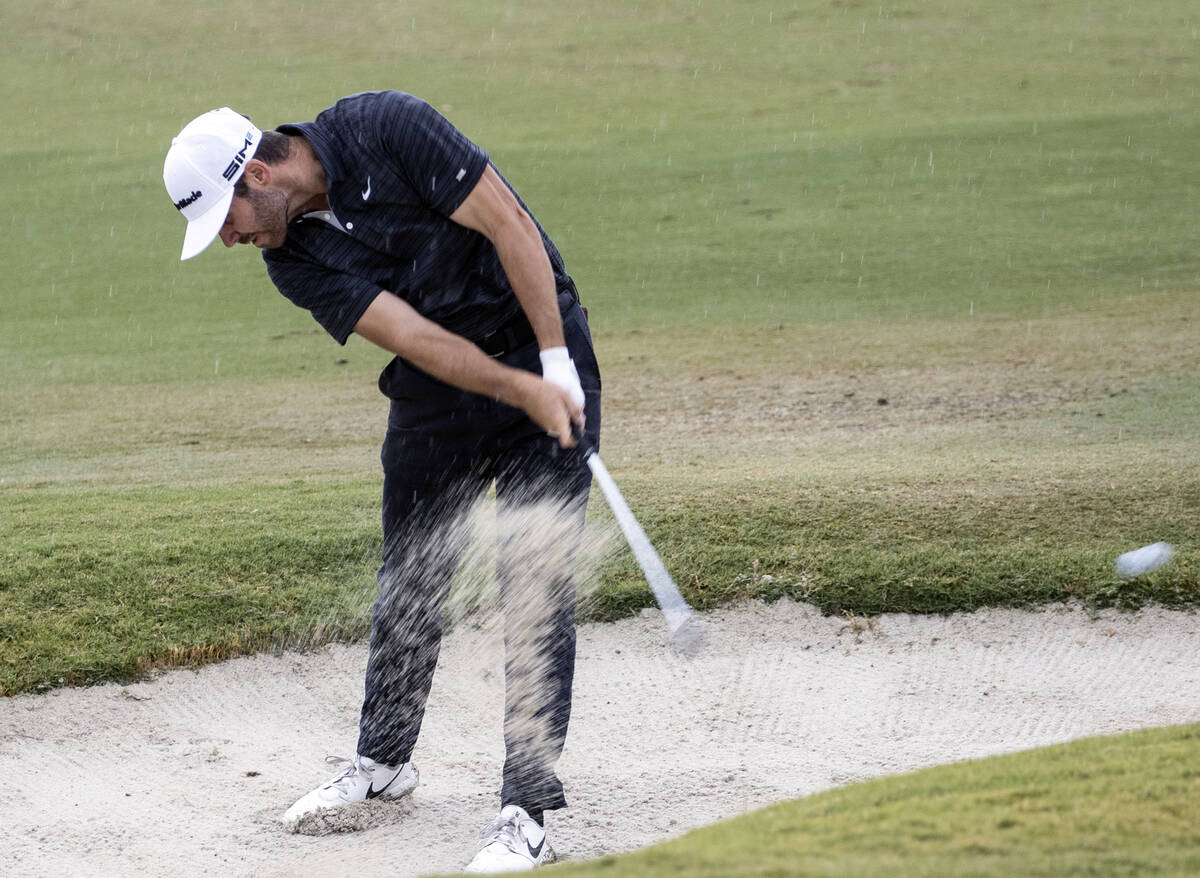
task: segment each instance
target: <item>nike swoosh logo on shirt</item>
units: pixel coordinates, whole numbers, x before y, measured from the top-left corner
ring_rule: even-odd
[[[369,198],[371,191],[371,183],[370,176],[368,176],[366,186],[362,193],[362,198],[365,202]]]

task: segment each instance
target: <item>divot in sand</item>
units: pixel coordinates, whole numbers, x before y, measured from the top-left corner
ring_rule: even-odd
[[[284,822],[275,817],[274,821],[285,831],[303,835],[316,836],[362,831],[392,824],[400,824],[414,812],[410,797],[399,799],[381,798],[365,802],[348,804],[333,808],[325,808],[305,815],[294,821]]]

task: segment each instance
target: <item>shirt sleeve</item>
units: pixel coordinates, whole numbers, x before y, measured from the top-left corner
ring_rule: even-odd
[[[380,95],[381,102],[380,149],[391,161],[425,205],[444,216],[449,216],[460,206],[482,176],[488,162],[488,154],[471,141],[442,115],[420,98],[397,92],[387,92]]]
[[[380,285],[367,279],[316,264],[279,250],[263,253],[270,278],[280,292],[297,306],[309,310],[316,321],[341,345],[345,345],[354,328],[369,306],[383,289]]]

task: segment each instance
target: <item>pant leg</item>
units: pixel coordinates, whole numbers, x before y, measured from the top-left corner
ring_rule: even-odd
[[[517,804],[531,812],[566,807],[563,785],[555,772],[565,741],[570,716],[575,656],[575,588],[573,570],[584,521],[591,476],[580,449],[561,449],[556,441],[535,428],[504,448],[499,461],[497,480],[498,516],[501,540],[497,568],[505,630],[506,698],[504,732],[506,751],[501,797],[503,804]],[[586,324],[577,305],[564,314],[564,330],[585,391],[586,436],[593,445],[598,444],[600,427],[600,383]]]
[[[438,657],[443,630],[441,612],[462,554],[469,541],[472,511],[491,480],[479,468],[469,446],[437,434],[435,422],[432,431],[413,428],[415,420],[422,419],[422,408],[407,400],[394,402],[383,450],[384,484],[382,513],[384,540],[383,563],[378,576],[380,591],[373,608],[370,645],[357,753],[388,765],[409,761],[417,740]],[[426,410],[425,417],[436,422],[436,416]]]

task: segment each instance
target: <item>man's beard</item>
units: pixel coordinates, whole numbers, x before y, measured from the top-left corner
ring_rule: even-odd
[[[245,197],[252,207],[255,232],[259,237],[269,239],[268,247],[280,247],[286,238],[287,230],[287,197],[282,191],[275,189],[260,190],[250,189]]]

